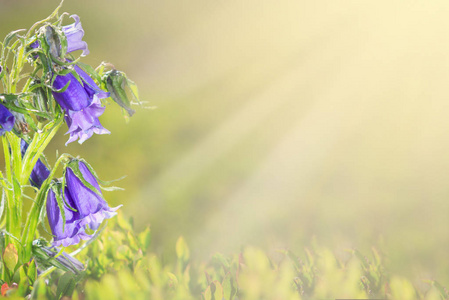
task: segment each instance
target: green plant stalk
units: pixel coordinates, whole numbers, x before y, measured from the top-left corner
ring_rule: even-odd
[[[10,189],[4,190],[6,197],[5,213],[6,219],[6,232],[10,233],[5,236],[6,245],[12,243],[16,246],[19,246],[13,238],[9,234],[16,235],[15,234],[20,225],[16,210],[14,189],[13,187]],[[12,186],[13,180],[13,175],[11,161],[11,157],[10,150],[6,136],[2,138],[5,161],[6,172],[5,173],[6,179]]]
[[[33,138],[23,158],[21,151],[21,139],[12,132],[7,132],[2,138],[6,169],[5,176],[6,181],[13,188],[4,190],[6,201],[5,207],[6,231],[5,241],[7,245],[13,243],[18,252],[19,256],[24,263],[31,258],[31,243],[36,234],[37,225],[39,222],[39,214],[45,201],[45,197],[42,192],[38,194],[37,200],[33,204],[33,208],[28,216],[24,226],[22,226],[23,194],[23,188],[27,185],[33,169],[45,149],[63,123],[63,114],[58,114],[56,119],[46,125],[34,134]],[[8,53],[14,48],[18,49],[13,52],[13,59],[11,71],[9,75],[3,77],[5,92],[12,94],[17,93],[18,85],[25,61],[25,47],[26,43],[24,38],[21,38],[8,49]],[[21,93],[26,93],[29,88],[29,81],[22,88]],[[57,14],[57,10],[51,15]]]
[[[5,161],[6,173],[6,180],[11,185],[12,189],[3,189],[6,196],[6,232],[5,241],[7,245],[12,243],[20,254],[22,250],[19,240],[21,228],[22,202],[22,186],[19,181],[20,171],[22,165],[22,161],[20,143],[20,138],[11,132],[6,132],[2,138]],[[25,57],[25,45],[22,40],[17,40],[9,50],[14,48],[21,42],[22,42],[14,56],[12,67],[9,76],[4,76],[4,85],[6,93],[16,93],[18,80],[24,65]],[[4,55],[5,47],[2,50],[2,58]],[[6,56],[7,58],[10,52],[8,51]]]

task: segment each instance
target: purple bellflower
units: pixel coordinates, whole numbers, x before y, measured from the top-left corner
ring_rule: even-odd
[[[30,180],[31,185],[32,185],[37,188],[40,188],[43,183],[48,177],[50,175],[50,171],[49,170],[46,166],[39,158],[31,173]],[[22,158],[25,154],[25,153],[29,146],[26,141],[22,139],[21,142],[21,150]]]
[[[54,236],[54,246],[67,246],[77,244],[79,243],[81,239],[86,240],[90,238],[90,235],[86,234],[84,228],[80,225],[79,214],[78,212],[71,210],[64,202],[63,206],[65,217],[65,223],[63,223],[62,215],[59,208],[54,191],[50,189],[48,193],[46,206],[48,219],[52,233]],[[43,162],[39,158],[33,169],[30,178],[30,183],[39,189],[43,183],[49,176],[50,172]],[[66,203],[72,208],[74,204],[72,199],[66,188],[65,191],[64,198]],[[21,151],[23,157],[29,145],[22,139],[21,142]]]
[[[61,89],[70,81],[68,87],[65,91],[60,93],[56,92],[52,92],[55,99],[65,112],[65,119],[69,129],[66,134],[70,134],[70,137],[66,144],[70,143],[79,139],[78,143],[82,144],[86,140],[90,138],[94,133],[99,134],[107,134],[111,133],[100,124],[98,117],[101,116],[105,109],[101,104],[100,99],[109,97],[109,93],[105,92],[99,88],[89,75],[76,65],[74,65],[75,70],[81,79],[82,84],[78,81],[74,75],[70,73],[63,76],[57,76],[52,87],[56,89]]]
[[[66,187],[64,191],[64,198],[65,202],[63,206],[65,218],[65,222],[64,224],[60,209],[57,202],[56,196],[54,191],[50,189],[48,193],[46,207],[49,224],[54,238],[53,245],[66,247],[72,245],[78,244],[82,240],[86,240],[91,238],[91,236],[85,233],[84,229],[80,223],[81,219],[79,211],[74,211],[69,208],[66,203],[76,210],[76,206]]]
[[[76,15],[69,16],[74,19],[75,23],[62,27],[63,32],[66,37],[67,43],[67,53],[70,53],[74,51],[81,50],[83,51],[81,56],[85,56],[89,54],[88,46],[86,42],[82,40],[84,35],[84,31],[81,25],[80,18]],[[38,40],[30,44],[30,48],[38,48],[40,44]],[[36,59],[38,56],[36,53],[33,57]]]
[[[81,25],[80,18],[76,15],[69,16],[74,19],[76,23],[61,27],[67,39],[67,53],[74,52],[72,51],[82,50],[83,52],[81,56],[85,56],[89,54],[88,46],[86,42],[82,41],[84,35],[84,31]]]
[[[53,245],[57,246],[66,246],[78,244],[82,240],[86,240],[92,237],[85,232],[87,226],[93,230],[97,230],[103,220],[113,217],[120,206],[114,208],[110,208],[102,196],[98,182],[84,163],[75,159],[67,166],[65,176],[66,186],[64,190],[64,202],[63,206],[65,218],[65,223],[63,222],[62,215],[59,208],[55,193],[52,189],[49,190],[46,204],[48,219],[52,233],[54,237]],[[83,180],[98,191],[93,191],[87,187],[79,177],[75,173],[83,177]]]
[[[73,74],[61,75],[56,76],[53,86],[56,89],[61,89],[70,81],[68,88],[62,93],[53,92],[54,97],[58,103],[65,111],[65,119],[69,129],[67,133],[70,137],[66,144],[70,143],[77,140],[81,144],[88,139],[94,134],[109,134],[110,132],[102,126],[98,119],[103,113],[105,108],[101,104],[100,99],[109,97],[109,93],[105,92],[99,88],[89,75],[76,65],[74,65],[75,71],[81,79],[82,83],[79,82]],[[61,27],[67,39],[67,53],[79,50],[83,50],[82,56],[89,54],[87,43],[82,40],[84,33],[79,17],[75,15],[70,16],[75,20],[75,23]],[[29,45],[33,48],[39,47],[39,42],[37,41]]]
[[[110,208],[105,200],[103,199],[98,182],[87,166],[82,161],[73,161],[67,168],[65,178],[68,192],[73,200],[73,207],[77,209],[79,216],[81,226],[88,226],[93,230],[97,230],[104,219],[108,219],[116,215],[116,210],[121,207],[121,205],[114,208]],[[74,170],[78,169],[84,180],[97,190],[93,191],[84,184],[81,179],[76,176]],[[73,166],[72,164],[78,164]]]
[[[10,131],[13,129],[15,121],[15,117],[13,115],[6,107],[1,104],[0,105],[0,136],[4,134],[5,132]]]

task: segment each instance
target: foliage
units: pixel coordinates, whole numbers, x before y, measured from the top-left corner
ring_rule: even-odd
[[[387,272],[383,256],[373,249],[370,257],[362,255],[358,250],[350,249],[341,258],[325,247],[313,245],[305,249],[301,255],[297,255],[288,250],[281,250],[270,256],[260,249],[247,246],[241,253],[229,256],[218,253],[206,262],[194,260],[190,256],[189,248],[181,236],[175,245],[176,256],[170,259],[153,252],[149,228],[136,235],[130,222],[119,215],[117,219],[111,219],[100,236],[76,258],[86,262],[86,269],[82,274],[76,275],[56,269],[46,278],[40,278],[34,283],[32,299],[56,299],[64,295],[76,299],[200,299],[208,300],[225,299],[326,299],[330,298],[389,299],[449,299],[449,291],[436,281],[430,280],[415,285],[410,279]],[[19,288],[8,291],[11,297],[23,296],[24,289],[19,287],[26,284],[17,273]],[[27,270],[16,271],[24,274]]]
[[[81,57],[89,54],[87,43],[82,40],[84,32],[78,15],[71,15],[74,23],[62,27],[66,13],[59,14],[63,1],[59,5],[46,19],[36,22],[28,31],[18,30],[9,33],[0,44],[0,133],[5,163],[4,173],[0,172],[2,192],[0,203],[0,249],[2,253],[2,264],[0,268],[1,294],[6,295],[15,291],[17,295],[34,297],[46,292],[46,288],[56,282],[57,286],[52,295],[57,298],[73,292],[76,283],[84,277],[84,265],[72,257],[76,252],[66,254],[64,247],[78,245],[77,251],[83,250],[90,242],[79,245],[81,241],[99,237],[97,230],[104,220],[115,216],[115,212],[120,206],[111,209],[103,196],[99,182],[104,183],[97,176],[91,165],[81,158],[65,153],[58,156],[52,168],[44,156],[44,151],[64,122],[67,126],[70,137],[66,144],[76,141],[81,144],[95,134],[109,134],[110,132],[102,126],[98,118],[102,115],[109,98],[119,104],[129,117],[133,111],[129,106],[133,104],[130,99],[137,101],[138,93],[136,85],[122,72],[115,70],[112,65],[103,62],[96,70],[90,66],[79,62],[80,58],[70,53],[82,50]],[[52,239],[51,244],[44,238],[50,230]],[[42,281],[48,274],[52,274],[50,283]],[[65,273],[58,278],[55,268]],[[62,177],[56,177],[62,171]]]

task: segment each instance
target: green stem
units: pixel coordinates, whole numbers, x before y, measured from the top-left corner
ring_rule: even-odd
[[[29,38],[34,32],[37,27],[54,18],[57,16],[58,16],[59,10],[62,7],[64,0],[62,0],[58,6],[52,13],[52,14],[45,19],[35,23],[28,31],[26,35],[26,38]]]
[[[5,158],[6,176],[7,181],[11,184],[11,189],[4,189],[4,193],[6,194],[6,203],[5,207],[6,211],[6,231],[10,234],[16,237],[20,236],[20,213],[21,207],[20,203],[21,199],[21,189],[15,177],[14,166],[15,168],[14,161],[11,144],[11,139],[13,138],[13,134],[7,132],[2,139],[3,145],[3,150]],[[13,238],[9,235],[5,236],[6,245],[13,243],[20,252],[20,244]]]
[[[20,182],[22,185],[26,184],[30,177],[31,173],[39,158],[42,156],[43,152],[54,136],[62,124],[63,122],[63,116],[61,113],[54,121],[46,125],[41,132],[36,132],[23,158],[22,168],[20,175]]]

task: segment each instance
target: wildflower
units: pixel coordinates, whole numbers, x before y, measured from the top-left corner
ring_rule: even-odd
[[[84,31],[81,25],[80,18],[76,15],[69,16],[74,19],[76,23],[61,27],[66,37],[67,41],[67,53],[79,50],[84,50],[81,56],[85,56],[89,54],[87,43],[81,39],[84,37]]]
[[[66,37],[67,43],[67,53],[70,53],[74,51],[81,50],[84,52],[80,56],[85,56],[89,54],[87,43],[81,39],[84,37],[84,31],[81,25],[80,19],[77,14],[69,16],[74,19],[75,23],[62,27],[62,31]],[[56,47],[53,52],[59,52],[61,47],[59,41],[59,37],[57,42],[51,40],[46,42],[51,44],[50,47]],[[40,44],[37,40],[29,45],[32,48],[38,48]],[[53,34],[54,31],[51,27],[47,27]],[[36,54],[32,56],[36,59],[39,56]]]
[[[15,117],[13,115],[4,105],[0,104],[0,136],[4,134],[5,132],[10,131],[13,129],[15,121]]]
[[[77,209],[79,216],[81,226],[85,226],[87,225],[94,230],[98,229],[103,220],[110,218],[117,214],[115,212],[121,205],[114,208],[110,208],[105,200],[103,199],[98,182],[87,166],[82,161],[74,160],[67,166],[65,177],[68,192],[73,200],[73,207]],[[84,181],[97,190],[93,191],[82,182]],[[76,173],[82,175],[83,180],[74,174]]]
[[[70,137],[66,144],[70,143],[77,140],[81,144],[95,133],[98,134],[109,134],[110,132],[102,126],[98,119],[103,113],[105,109],[101,104],[100,99],[108,97],[109,93],[105,92],[99,88],[89,75],[76,65],[74,67],[76,72],[82,80],[81,84],[72,73],[63,76],[57,75],[53,85],[54,89],[61,89],[70,81],[67,89],[60,93],[52,91],[54,98],[65,111],[65,119],[69,129],[66,134],[70,134]]]
[[[66,187],[64,190],[64,197],[65,203],[63,203],[65,222],[63,220],[61,212],[57,201],[55,193],[51,188],[48,193],[46,207],[49,224],[54,238],[53,244],[56,246],[62,246],[66,247],[72,245],[78,244],[81,240],[86,240],[91,238],[91,236],[85,233],[84,229],[80,223],[81,217],[79,212],[71,209],[76,207],[74,202]],[[67,204],[71,207],[70,209]]]
[[[49,170],[41,160],[39,158],[36,164],[33,168],[30,178],[30,183],[35,187],[40,188],[43,182],[47,179],[50,174]],[[26,150],[27,150],[29,145],[26,141],[22,139],[21,142],[21,150],[22,158],[25,154]]]

